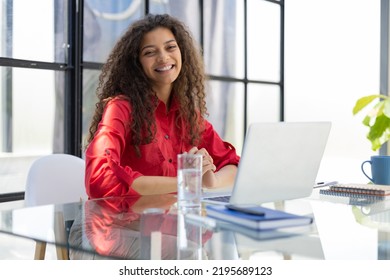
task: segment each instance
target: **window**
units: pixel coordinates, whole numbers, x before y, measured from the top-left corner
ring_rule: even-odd
[[[23,193],[27,171],[33,160],[44,154],[64,151],[64,116],[64,96],[60,96],[57,87],[64,87],[64,83],[58,83],[65,80],[68,50],[68,29],[66,7],[61,1],[52,1],[48,0],[39,2],[14,0],[1,1],[0,10],[1,17],[0,40],[0,105],[1,109],[0,122],[0,194],[11,199],[21,199]]]

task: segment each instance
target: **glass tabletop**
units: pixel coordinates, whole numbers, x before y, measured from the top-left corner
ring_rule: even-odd
[[[177,208],[175,195],[160,195],[136,197],[118,197],[65,204],[40,206],[10,210],[0,212],[0,232],[29,239],[59,245],[67,248],[70,259],[197,259],[205,260],[263,259],[362,259],[366,260],[379,259],[390,259],[390,200],[375,202],[354,201],[344,197],[323,196],[316,189],[309,198],[280,202],[263,204],[263,206],[281,210],[300,215],[310,215],[315,219],[311,225],[268,231],[249,230],[229,223],[220,223],[212,224],[187,218],[194,215],[184,215]],[[204,206],[200,209],[196,209],[193,214],[204,218],[207,214]]]

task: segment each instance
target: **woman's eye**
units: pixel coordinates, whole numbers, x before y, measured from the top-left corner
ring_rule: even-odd
[[[169,50],[173,50],[177,48],[177,46],[175,45],[171,45],[166,48]]]
[[[144,56],[150,56],[154,54],[154,51],[145,51],[144,54]]]

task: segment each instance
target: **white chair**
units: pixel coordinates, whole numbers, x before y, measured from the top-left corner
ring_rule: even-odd
[[[25,194],[25,207],[49,204],[57,204],[75,202],[87,199],[84,180],[85,176],[85,161],[78,157],[67,154],[51,154],[40,158],[34,161],[30,168],[28,173]],[[37,241],[35,252],[35,259],[45,259],[46,243]],[[68,259],[67,249],[62,247],[57,247],[57,255],[58,259]],[[64,227],[64,217],[60,216],[56,212],[56,224],[54,228]],[[54,234],[63,234],[63,228]]]

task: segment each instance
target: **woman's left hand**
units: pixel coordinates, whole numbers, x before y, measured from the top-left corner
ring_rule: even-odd
[[[215,186],[217,178],[216,177],[214,173],[216,171],[216,167],[213,163],[213,159],[209,154],[205,148],[198,149],[197,147],[193,147],[187,152],[190,154],[201,154],[202,156],[202,162],[203,186],[209,188]]]

